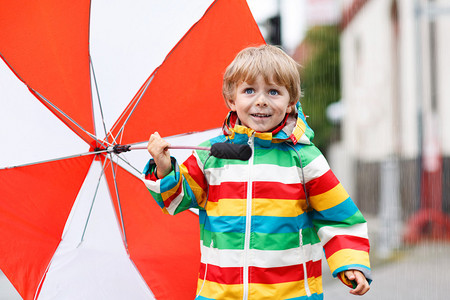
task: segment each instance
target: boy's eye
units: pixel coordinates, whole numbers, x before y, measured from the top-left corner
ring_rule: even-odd
[[[278,95],[280,93],[276,90],[270,90],[269,93],[269,95],[274,96]]]
[[[250,88],[246,88],[244,91],[245,94],[253,94],[254,93],[254,89]]]

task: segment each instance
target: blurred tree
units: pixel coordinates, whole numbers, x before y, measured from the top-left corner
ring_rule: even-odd
[[[326,115],[326,107],[333,102],[339,101],[341,97],[340,82],[340,53],[339,36],[340,32],[338,26],[316,26],[307,31],[305,38],[293,56],[302,66],[300,70],[303,94],[304,96],[301,101],[305,113],[308,117],[307,122],[315,132],[314,144],[319,147],[321,151],[325,152],[328,145],[339,138],[340,129],[338,124],[331,124]]]

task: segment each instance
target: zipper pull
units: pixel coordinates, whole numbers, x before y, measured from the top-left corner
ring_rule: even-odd
[[[254,131],[249,138],[247,143],[252,149],[253,150],[254,141],[255,133]]]

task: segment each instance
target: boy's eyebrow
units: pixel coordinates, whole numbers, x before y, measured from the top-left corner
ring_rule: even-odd
[[[276,82],[266,82],[266,83],[269,87],[270,88],[276,88],[285,87],[284,85],[275,83]],[[254,82],[250,83],[246,81],[242,81],[241,84],[245,86],[253,86],[254,84]]]

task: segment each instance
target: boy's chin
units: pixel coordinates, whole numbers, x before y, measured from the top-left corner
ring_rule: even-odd
[[[276,122],[273,118],[267,118],[267,120],[254,120],[250,118],[250,119],[246,120],[249,122],[243,122],[241,119],[242,125],[243,125],[258,132],[271,132],[279,127],[282,123],[284,119],[284,118],[279,121],[277,118]]]
[[[273,127],[271,125],[267,126],[256,126],[248,127],[258,132],[271,132],[277,128],[278,126]]]
[[[281,126],[282,126],[283,121],[282,119],[279,123],[273,124],[274,123],[268,124],[258,124],[257,126],[249,127],[256,131],[259,132],[271,132],[277,129]]]

